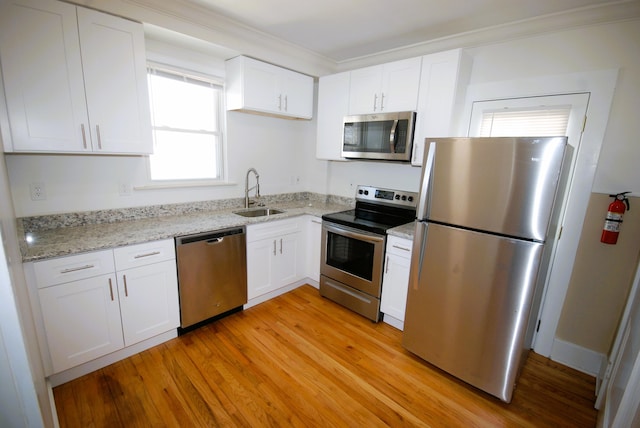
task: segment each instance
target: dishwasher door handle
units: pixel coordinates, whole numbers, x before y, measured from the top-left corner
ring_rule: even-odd
[[[206,244],[209,245],[215,245],[223,242],[224,238],[225,237],[217,237],[219,238],[214,238],[206,241]]]

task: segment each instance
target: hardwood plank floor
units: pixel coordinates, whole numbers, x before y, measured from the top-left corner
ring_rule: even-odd
[[[350,427],[403,426],[420,427],[595,427],[597,413],[593,407],[595,384],[594,378],[530,353],[511,403],[506,404],[446,374],[411,354],[401,346],[401,332],[383,322],[375,324],[320,296],[314,287],[303,286],[282,296],[222,319],[165,343],[55,388],[54,395],[61,427],[195,427],[240,426],[245,427],[284,426],[307,427],[323,426]]]

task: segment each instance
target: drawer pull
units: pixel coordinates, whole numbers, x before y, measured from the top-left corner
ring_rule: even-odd
[[[160,251],[153,251],[153,252],[142,254],[134,256],[134,259],[138,259],[151,256],[158,255],[160,254]]]
[[[393,248],[395,248],[406,251],[410,251],[410,249],[409,248],[401,247],[397,245],[392,245]]]
[[[111,302],[112,301],[114,301],[114,297],[113,292],[112,281],[110,277],[108,280],[110,291]]]
[[[123,275],[123,281],[124,285],[125,297],[128,297],[128,289],[127,284],[126,275]]]
[[[92,264],[88,264],[83,266],[73,268],[69,268],[61,270],[60,273],[63,274],[74,272],[82,270],[90,269],[96,267]]]

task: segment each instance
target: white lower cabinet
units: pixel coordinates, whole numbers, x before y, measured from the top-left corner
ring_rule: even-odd
[[[129,346],[179,326],[179,303],[176,273],[176,265],[174,260],[166,261],[130,269],[118,273],[118,293],[120,297],[120,310],[122,318],[122,329],[124,337],[124,345]]]
[[[247,265],[248,299],[250,300],[292,283],[302,278],[303,249],[302,217],[247,226]]]
[[[381,312],[394,318],[404,324],[404,322],[410,270],[412,241],[394,236],[387,237],[387,244],[382,288],[381,305]],[[401,329],[402,325],[395,325]]]
[[[54,374],[122,348],[124,346],[117,286],[115,282],[115,277],[113,273],[53,286],[39,290],[39,295],[49,351]]]
[[[160,241],[32,263],[39,298],[45,337],[51,363],[51,375],[71,368],[178,327],[179,323],[179,309],[175,255],[173,240]]]

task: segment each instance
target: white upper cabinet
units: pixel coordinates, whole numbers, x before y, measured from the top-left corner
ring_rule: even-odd
[[[11,141],[5,142],[5,151],[25,152],[74,153],[152,153],[151,127],[147,86],[143,28],[140,24],[98,12],[51,0],[13,0],[4,2],[0,5],[0,56],[8,115],[11,128]]]
[[[318,89],[317,131],[316,152],[317,159],[336,160],[347,160],[341,156],[343,135],[343,118],[349,114],[349,102],[350,72],[344,72],[320,77]]]
[[[421,166],[424,154],[424,138],[443,137],[456,137],[456,125],[454,118],[460,111],[463,104],[471,70],[471,59],[460,49],[448,51],[429,55],[422,57],[422,67],[417,114],[414,136],[412,159],[411,163],[415,166]]]
[[[289,118],[312,119],[313,101],[313,78],[309,76],[246,57],[240,56],[226,61],[226,97],[227,109]]]
[[[410,111],[416,110],[420,80],[421,58],[417,57],[351,71],[349,99],[349,114],[361,114],[385,112]]]

